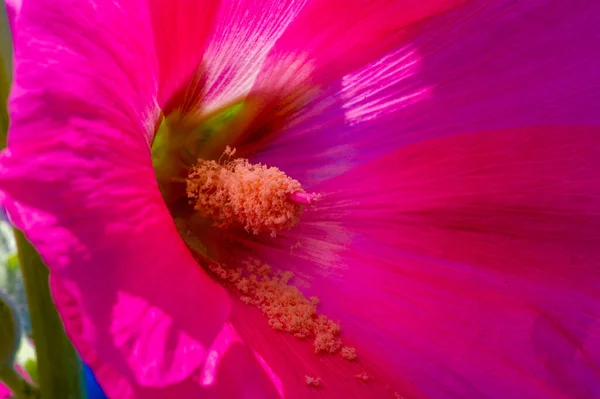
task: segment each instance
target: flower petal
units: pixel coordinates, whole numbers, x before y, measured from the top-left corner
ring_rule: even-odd
[[[132,399],[136,398],[159,399],[170,397],[186,398],[191,397],[214,398],[230,397],[237,398],[276,397],[276,392],[251,352],[244,346],[228,322],[213,343],[204,366],[181,382],[160,387],[139,385],[127,374],[119,374],[110,366],[102,361],[95,350],[83,337],[83,323],[85,315],[81,310],[77,302],[63,283],[57,277],[51,276],[51,285],[54,299],[59,304],[68,334],[77,347],[82,357],[95,372],[95,376],[107,395],[112,399]],[[186,353],[177,355],[181,357],[190,356]]]
[[[205,57],[208,76],[206,106],[208,111],[218,108],[230,102],[245,96],[250,90],[266,57],[282,34],[294,20],[305,5],[306,0],[264,1],[241,0],[233,2],[229,1],[222,2],[218,15],[215,30],[210,40]]]
[[[215,0],[189,1],[149,0],[149,5],[158,69],[158,102],[166,115],[176,108],[184,107],[186,112],[193,108],[200,108],[199,104],[204,87],[201,64],[207,40],[213,28],[215,16],[221,1]]]
[[[291,335],[276,331],[269,327],[265,316],[256,309],[235,300],[232,321],[242,337],[251,347],[278,390],[281,398],[290,399],[313,398],[385,398],[396,399],[395,393],[402,393],[405,398],[424,399],[424,394],[402,375],[392,373],[374,357],[364,356],[365,352],[360,352],[360,348],[369,345],[363,342],[359,345],[355,345],[350,341],[346,341],[350,346],[357,346],[359,353],[356,361],[347,361],[338,354],[330,355],[316,355],[311,340],[301,340]],[[307,377],[320,379],[318,387],[307,383]],[[368,376],[366,381],[357,377],[364,373]]]
[[[561,1],[497,2],[477,1],[411,26],[410,34],[397,41],[387,54],[321,88],[320,94],[296,113],[280,135],[261,149],[255,160],[279,167],[305,185],[310,186],[404,145],[429,138],[492,129],[500,129],[536,125],[554,125],[573,124],[600,125],[600,114],[594,108],[600,101],[600,48],[591,42],[600,32],[600,3]]]
[[[314,111],[325,113],[330,105],[328,101],[331,93],[327,86],[348,72],[366,64],[398,46],[403,39],[410,25],[462,4],[468,0],[431,0],[418,2],[402,1],[361,1],[341,2],[334,0],[304,2],[300,0],[283,3],[273,2],[273,10],[266,9],[261,2],[262,13],[240,8],[259,22],[254,26],[248,25],[256,34],[239,35],[237,25],[225,31],[236,35],[225,36],[224,43],[234,43],[225,47],[221,46],[214,55],[231,54],[225,58],[233,62],[232,67],[222,67],[214,75],[219,101],[212,100],[209,109],[221,106],[223,102],[245,95],[251,87],[239,125],[234,126],[232,130],[242,132],[229,142],[241,151],[237,153],[244,157],[273,140],[272,135],[280,132],[280,127],[292,119],[302,118]],[[298,108],[316,94],[321,94],[309,111],[298,112]],[[245,40],[245,46],[238,45],[237,36]],[[243,59],[232,54],[251,54]],[[242,27],[249,23],[242,19]]]
[[[57,111],[56,118],[65,117],[66,110],[77,109],[82,113],[111,114],[124,130],[143,130],[145,135],[151,134],[157,111],[154,101],[155,93],[155,72],[152,48],[148,46],[150,35],[144,3],[128,2],[124,4],[103,4],[95,10],[89,5],[83,5],[76,1],[64,0],[49,7],[37,1],[27,1],[23,4],[13,30],[19,33],[15,38],[15,79],[12,90],[12,108],[19,108],[23,115],[28,106],[30,112],[39,111],[34,108],[37,104],[27,104],[19,99],[24,92],[35,93],[39,96],[56,96],[61,106]],[[32,141],[49,136],[53,126],[41,129],[42,123],[39,129],[33,129],[26,135],[9,134],[9,144],[25,140]],[[87,95],[89,108],[75,107],[80,99]],[[60,68],[63,63],[68,69]],[[92,46],[90,39],[96,40]],[[72,75],[68,72],[78,72]]]
[[[24,231],[81,310],[81,342],[85,341],[104,363],[141,386],[161,386],[186,379],[204,363],[208,350],[228,316],[229,306],[226,293],[201,270],[183,243],[161,198],[151,164],[148,140],[152,135],[156,113],[154,81],[150,29],[145,2],[103,2],[98,4],[75,1],[42,2],[30,1],[24,3],[16,23],[17,36],[15,41],[16,77],[10,105],[11,126],[8,148],[0,158],[0,186],[3,203],[16,226]],[[67,311],[58,303],[59,313]]]
[[[379,362],[380,367],[414,382],[416,388],[428,397],[529,398],[594,398],[600,396],[600,291],[600,249],[597,244],[600,234],[600,129],[583,127],[535,127],[461,135],[414,144],[317,186],[324,196],[316,211],[307,212],[298,233],[272,249],[262,248],[261,256],[271,263],[308,277],[305,293],[320,297],[324,315],[341,320],[342,332],[357,344],[358,353]],[[303,244],[290,255],[289,246],[298,240]]]
[[[253,110],[246,118],[243,128],[247,132],[240,142],[234,143],[242,155],[255,152],[271,143],[286,125],[293,124],[293,129],[288,125],[286,130],[320,131],[318,135],[311,135],[310,144],[317,143],[313,148],[324,148],[327,152],[329,147],[320,145],[338,124],[340,114],[334,110],[341,108],[339,80],[346,74],[382,57],[400,47],[407,41],[408,27],[420,21],[426,20],[439,13],[459,6],[468,0],[437,0],[416,2],[406,1],[361,1],[340,2],[336,0],[322,0],[308,3],[274,46],[263,63],[259,74],[254,82],[250,96]],[[381,85],[391,85],[398,82],[385,81],[389,74],[368,74],[381,81]],[[366,88],[363,96],[372,95],[373,90]],[[336,163],[332,156],[326,156],[327,163]],[[340,131],[335,137],[341,138],[347,135]]]
[[[432,93],[427,101],[419,102],[401,114],[405,132],[412,131],[419,135],[429,131],[437,131],[435,135],[443,135],[453,131],[463,133],[486,130],[550,124],[600,125],[600,117],[592,105],[600,99],[600,78],[596,72],[600,66],[600,49],[593,45],[593,38],[600,33],[600,4],[583,1],[575,2],[562,0],[549,3],[541,1],[523,2],[496,2],[478,1],[429,21],[415,29],[415,37],[410,43],[422,60],[411,83],[431,87]]]
[[[468,0],[431,0],[415,2],[406,0],[396,1],[376,1],[354,0],[350,1],[332,0],[320,0],[311,2],[298,17],[277,43],[269,55],[264,72],[268,72],[271,63],[278,64],[280,59],[293,55],[304,56],[308,61],[313,62],[318,75],[328,75],[329,80],[341,77],[343,73],[351,71],[380,56],[397,45],[399,38],[404,36],[406,27],[468,2]]]
[[[91,345],[83,338],[84,320],[83,313],[77,300],[60,280],[55,275],[51,275],[49,281],[53,298],[59,309],[65,328],[67,334],[77,349],[80,355],[93,371],[96,378],[102,387],[105,394],[110,398],[126,399],[135,397],[132,386],[128,380],[124,376],[117,374],[113,368],[101,361]]]

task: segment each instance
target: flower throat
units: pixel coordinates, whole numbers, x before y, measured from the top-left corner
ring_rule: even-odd
[[[152,148],[153,162],[161,192],[172,213],[179,233],[201,264],[243,303],[258,308],[266,317],[272,329],[290,334],[301,340],[311,339],[315,354],[331,355],[335,354],[352,363],[357,357],[356,349],[343,344],[340,324],[318,312],[319,300],[315,297],[308,298],[293,284],[294,272],[273,269],[259,258],[230,256],[235,251],[222,254],[211,240],[220,237],[230,245],[235,245],[230,238],[244,232],[255,238],[237,236],[248,244],[256,240],[275,238],[280,233],[297,225],[304,210],[320,198],[319,194],[305,192],[300,182],[289,176],[277,167],[254,163],[243,157],[236,157],[236,149],[225,144],[235,142],[236,134],[228,135],[244,107],[240,103],[197,121],[166,116],[159,127]],[[306,375],[306,384],[310,387],[320,387],[320,378]],[[370,378],[364,373],[354,377],[366,382]],[[222,233],[208,232],[211,226],[220,229]],[[199,218],[207,222],[197,223]]]

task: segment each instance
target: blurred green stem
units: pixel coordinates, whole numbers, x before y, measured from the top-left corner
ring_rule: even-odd
[[[5,369],[0,369],[0,380],[12,391],[14,399],[39,399],[40,395],[39,391],[33,386],[22,378],[13,368],[7,368]]]
[[[15,231],[18,253],[25,286],[33,333],[33,338],[37,355],[39,386],[43,399],[85,399],[85,391],[83,371],[82,365],[77,354],[65,333],[62,323],[54,305],[48,285],[49,271],[33,247],[27,240],[21,231]]]

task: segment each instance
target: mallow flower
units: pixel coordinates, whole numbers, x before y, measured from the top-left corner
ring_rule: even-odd
[[[24,231],[49,267],[54,298],[68,334],[110,398],[544,398],[600,398],[600,73],[600,3],[596,1],[394,0],[195,1],[129,0],[12,0],[8,2],[15,45],[15,79],[10,100],[9,143],[0,160],[2,202],[16,226]]]

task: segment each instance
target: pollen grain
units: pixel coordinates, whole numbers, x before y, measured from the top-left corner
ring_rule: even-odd
[[[356,349],[351,347],[343,347],[340,352],[340,355],[345,359],[349,361],[354,361],[357,357]]]
[[[306,375],[305,377],[305,381],[308,386],[317,387],[319,387],[321,382],[321,378],[319,377],[313,377]]]
[[[289,271],[272,271],[269,265],[263,263],[256,259],[249,259],[243,262],[243,268],[232,269],[217,265],[210,268],[219,278],[232,284],[240,292],[240,299],[243,303],[257,307],[261,312],[267,316],[269,326],[274,329],[291,334],[300,339],[312,339],[315,354],[333,354],[338,352],[342,346],[342,341],[340,337],[340,324],[317,312],[319,301],[316,297],[307,298],[298,288],[289,283],[295,274]]]

